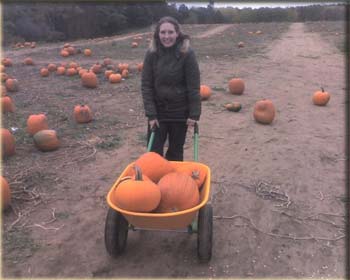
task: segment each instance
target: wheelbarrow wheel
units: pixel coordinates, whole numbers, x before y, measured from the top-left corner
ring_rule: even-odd
[[[207,204],[199,210],[198,219],[198,229],[197,244],[197,248],[198,258],[200,262],[206,262],[210,261],[212,253],[212,247],[213,225],[213,210],[211,204]]]
[[[107,251],[112,257],[116,257],[123,253],[126,247],[128,232],[128,223],[122,214],[115,210],[111,208],[109,208],[106,219],[105,226],[105,246]]]

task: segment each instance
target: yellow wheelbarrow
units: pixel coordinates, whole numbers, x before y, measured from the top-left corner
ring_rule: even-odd
[[[154,230],[169,231],[186,232],[192,234],[197,233],[197,253],[199,261],[203,262],[207,262],[211,259],[212,249],[213,223],[213,210],[211,204],[207,203],[209,198],[210,188],[210,180],[211,176],[209,167],[201,163],[198,163],[198,125],[196,124],[194,130],[194,158],[196,162],[204,167],[207,172],[206,178],[200,190],[200,203],[195,207],[182,211],[167,213],[146,213],[126,211],[116,206],[112,201],[111,196],[114,190],[118,185],[121,179],[125,177],[133,167],[134,163],[130,163],[124,170],[115,182],[108,193],[107,198],[107,202],[109,206],[105,224],[105,246],[107,251],[112,257],[116,257],[120,255],[125,251],[127,240],[129,230]],[[152,131],[147,150],[150,152],[154,137],[154,131]],[[175,169],[186,163],[181,161],[171,161]]]

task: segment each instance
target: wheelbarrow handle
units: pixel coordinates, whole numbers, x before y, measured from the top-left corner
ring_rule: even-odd
[[[199,133],[199,127],[197,121],[194,125],[194,133],[193,137],[194,141],[194,161],[198,162],[198,151]],[[147,147],[147,152],[150,152],[152,148],[154,140],[156,128],[156,126],[154,126],[151,128],[151,132]]]

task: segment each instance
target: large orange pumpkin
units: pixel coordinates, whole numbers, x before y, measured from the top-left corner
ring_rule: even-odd
[[[158,208],[155,210],[158,212],[167,213],[180,211],[192,208],[199,204],[200,199],[198,187],[195,181],[188,175],[184,173],[180,172],[171,172],[162,177],[158,183],[160,189],[161,195],[161,199]]]
[[[239,95],[243,94],[245,88],[245,84],[243,80],[244,79],[238,78],[232,78],[229,82],[228,86],[229,88],[230,93],[237,95]]]
[[[329,102],[330,98],[330,94],[327,92],[323,90],[325,89],[321,87],[321,91],[316,91],[313,95],[312,100],[314,104],[320,106],[324,106]]]
[[[275,109],[274,105],[272,101],[267,99],[263,99],[263,100],[258,101],[255,103],[253,115],[255,120],[259,123],[264,124],[270,124],[274,120],[275,114]]]
[[[141,169],[135,164],[135,169],[136,175],[135,180],[129,177],[121,180],[121,182],[117,186],[113,193],[112,201],[116,206],[120,208],[128,211],[139,212],[150,212],[157,208],[159,204],[161,197],[161,193],[158,185],[150,180],[143,180]]]
[[[211,88],[209,86],[205,85],[201,85],[200,88],[200,92],[201,100],[205,100],[209,99],[212,93]]]
[[[46,68],[41,68],[40,71],[40,75],[43,77],[48,77],[50,73],[48,69]]]
[[[41,130],[46,130],[48,129],[48,125],[47,118],[45,114],[32,114],[34,115],[30,115],[27,120],[27,132],[31,135],[33,135]]]
[[[40,150],[45,152],[48,151],[52,151],[57,149],[60,145],[60,143],[57,137],[57,134],[55,130],[42,130],[38,132],[33,136],[35,146]]]
[[[5,210],[10,205],[11,201],[11,192],[10,187],[6,179],[2,176],[0,176],[1,188],[1,204],[2,210]]]
[[[1,134],[2,152],[2,157],[7,157],[11,156],[15,154],[15,139],[11,132],[7,129],[3,128],[1,128]]]
[[[53,72],[57,70],[57,65],[53,63],[49,63],[47,67],[47,69],[51,72]]]
[[[2,112],[5,113],[10,112],[14,112],[15,110],[15,108],[11,97],[7,96],[3,96],[2,98],[1,96],[1,102]]]
[[[207,170],[200,164],[196,162],[187,162],[183,164],[182,164],[177,168],[176,169],[177,172],[182,172],[190,176],[196,183],[199,189],[200,188],[202,187],[205,180],[207,174]]]
[[[24,59],[23,63],[26,65],[34,65],[34,62],[32,58],[30,57],[28,57]]]
[[[59,75],[64,75],[66,71],[66,68],[64,66],[60,66],[58,67],[57,68],[56,74],[57,73]]]
[[[74,113],[73,111],[74,117],[77,123],[87,123],[91,121],[93,117],[92,114],[90,107],[87,105],[76,105],[74,108]]]
[[[89,88],[96,88],[98,84],[98,80],[96,74],[94,72],[90,71],[87,72],[81,75],[82,85]]]
[[[173,171],[174,171],[174,167],[172,165],[168,160],[161,156],[157,153],[153,152],[147,152],[143,154],[135,161],[135,164],[141,168],[143,174],[144,174],[150,178],[153,182],[157,183],[164,175]]]

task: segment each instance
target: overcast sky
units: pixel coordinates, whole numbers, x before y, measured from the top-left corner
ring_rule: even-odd
[[[287,2],[289,1],[281,2],[258,2],[260,1],[254,2],[240,2],[232,1],[218,2],[214,1],[214,7],[218,8],[221,7],[228,7],[245,8],[249,7],[254,9],[255,8],[268,7],[272,8],[281,7],[283,8],[299,6],[314,5],[320,4],[323,5],[332,4],[336,4],[337,2],[315,2],[311,1],[305,2]],[[172,1],[168,1],[175,3],[179,6],[182,4],[184,4],[190,8],[193,7],[205,7],[209,4],[209,0],[208,2],[194,2],[186,1],[188,2]]]

